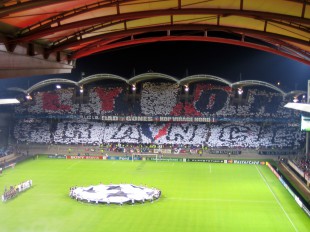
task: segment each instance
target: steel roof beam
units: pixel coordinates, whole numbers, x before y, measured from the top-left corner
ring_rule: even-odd
[[[38,0],[34,1],[31,1],[19,3],[21,2],[17,1],[16,0],[16,4],[5,7],[5,6],[0,8],[0,18],[16,13],[27,10],[41,7],[65,2],[66,1],[74,1],[72,0]]]
[[[138,34],[150,32],[155,32],[171,30],[171,31],[176,30],[182,30],[213,31],[225,31],[230,33],[233,32],[256,35],[294,42],[295,43],[304,44],[302,45],[310,46],[310,42],[290,37],[272,33],[243,28],[232,27],[212,25],[194,24],[178,24],[172,25],[168,25],[156,26],[136,28],[137,29],[131,29],[124,31],[120,31],[108,33],[82,39],[77,39],[68,43],[64,43],[60,45],[52,47],[48,50],[51,52],[63,50],[73,46],[80,45],[78,44],[89,42],[101,40],[108,40],[112,38],[120,38],[132,35],[133,34]]]
[[[74,53],[70,57],[70,59],[76,59],[87,56],[91,54],[108,50],[121,47],[139,44],[147,43],[173,41],[190,41],[207,42],[211,42],[228,44],[241,46],[255,49],[271,53],[285,57],[310,65],[310,60],[309,60],[294,56],[290,54],[280,51],[277,49],[272,48],[261,45],[235,40],[220,38],[200,36],[201,37],[195,36],[166,36],[164,37],[158,37],[154,38],[152,37],[143,39],[139,39],[124,41],[116,43],[109,45],[94,47],[88,50],[80,50]]]
[[[112,2],[108,2],[104,0],[87,5],[84,5],[81,7],[76,8],[66,11],[60,13],[56,15],[54,15],[48,18],[38,22],[20,30],[18,34],[22,35],[37,29],[40,28],[42,29],[46,27],[50,27],[52,24],[59,23],[64,20],[74,17],[78,16],[78,15],[82,14],[103,8],[110,7],[116,5],[117,3],[121,4],[122,3],[126,3],[132,1],[136,1],[134,0],[120,0]],[[36,29],[31,29],[34,28]]]
[[[22,41],[28,41],[38,39],[51,34],[66,30],[82,27],[91,26],[91,25],[119,20],[128,20],[146,18],[158,16],[173,15],[203,15],[207,14],[216,15],[235,15],[245,17],[253,18],[261,20],[267,20],[271,19],[276,20],[281,20],[308,25],[310,25],[310,19],[287,15],[265,12],[242,10],[243,11],[232,9],[169,9],[167,10],[155,10],[136,12],[124,13],[116,15],[112,15],[100,17],[92,18],[65,24],[63,26],[60,22],[58,26],[52,27],[52,24],[33,30],[20,36],[17,40]]]

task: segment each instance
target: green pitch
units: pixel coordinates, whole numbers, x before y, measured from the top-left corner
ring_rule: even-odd
[[[29,179],[33,179],[33,187],[15,198],[5,203],[0,202],[0,232],[31,232],[66,232],[70,231],[79,232],[93,232],[97,231],[116,232],[167,232],[175,231],[179,232],[210,231],[220,232],[235,231],[247,232],[254,231],[293,231],[308,232],[310,227],[310,220],[298,206],[267,166],[224,164],[192,163],[136,161],[55,160],[41,157],[36,160],[30,160],[18,165],[13,169],[6,170],[0,177],[0,189],[2,195],[4,188],[13,184],[17,184]],[[129,205],[98,205],[79,202],[69,198],[69,188],[76,185],[83,186],[96,185],[100,183],[129,183],[151,187],[155,187],[162,190],[162,197],[153,203]]]

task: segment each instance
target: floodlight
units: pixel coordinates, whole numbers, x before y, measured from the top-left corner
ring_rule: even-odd
[[[184,85],[184,89],[186,93],[187,92],[189,91],[189,86],[188,85]]]
[[[32,100],[32,98],[30,94],[27,94],[26,97],[27,100]]]
[[[310,104],[302,103],[294,103],[290,102],[292,103],[287,103],[284,107],[288,108],[302,111],[307,112],[309,112],[310,114]]]
[[[18,99],[14,98],[10,99],[0,99],[0,105],[15,104],[19,104],[20,102]]]

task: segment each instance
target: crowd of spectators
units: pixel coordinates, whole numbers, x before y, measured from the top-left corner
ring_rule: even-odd
[[[254,87],[250,88],[241,96],[237,96],[234,89],[230,87],[211,84],[198,83],[190,85],[191,91],[186,93],[176,84],[162,82],[158,83],[146,82],[141,85],[141,89],[138,95],[139,99],[133,103],[129,101],[128,92],[124,90],[124,87],[117,86],[101,87],[93,87],[84,92],[85,101],[76,101],[77,97],[81,97],[75,89],[61,89],[54,91],[49,91],[36,93],[31,101],[26,101],[16,107],[15,114],[31,114],[36,115],[40,114],[97,115],[137,115],[158,116],[162,115],[187,116],[201,116],[222,118],[240,117],[263,118],[282,118],[291,119],[292,117],[296,118],[300,114],[283,107],[287,100],[279,93],[271,90]],[[242,100],[237,104],[235,104],[238,97]]]
[[[122,95],[123,89],[120,87],[106,87],[108,88],[100,87],[94,87],[89,90],[88,99],[89,99],[87,104],[83,104],[83,105],[80,109],[80,113],[83,114],[89,115],[90,114],[100,115],[109,114],[116,112],[118,113],[122,113],[126,112],[126,108],[122,101],[118,104],[116,103],[116,99],[121,100],[123,100]]]
[[[14,134],[17,141],[22,142],[52,144],[81,144],[98,145],[102,143],[153,144],[187,145],[204,146],[212,148],[224,148],[228,147],[233,148],[248,148],[252,149],[263,148],[276,148],[285,149],[300,148],[304,142],[305,133],[301,132],[299,127],[292,126],[282,123],[267,125],[263,123],[227,123],[213,123],[209,124],[201,123],[157,123],[135,122],[128,123],[114,122],[105,122],[81,120],[66,120],[58,122],[53,122],[53,126],[49,121],[36,119],[32,121],[19,120],[16,124]]]
[[[85,101],[77,100],[78,94],[75,89],[59,89],[55,91],[47,91],[34,94],[32,101],[27,101],[17,106],[15,112],[17,116],[27,115],[26,120],[19,116],[15,121],[14,136],[18,142],[24,142],[50,144],[91,144],[114,143],[139,144],[159,144],[199,146],[229,148],[297,148],[302,146],[305,134],[300,131],[299,113],[283,107],[286,101],[280,93],[260,88],[248,88],[242,96],[237,95],[231,87],[212,84],[199,83],[191,84],[189,92],[185,92],[177,84],[161,82],[144,82],[137,94],[140,100],[132,102],[126,96],[130,91],[126,90],[121,86],[91,87],[85,91]],[[56,115],[82,116],[95,115],[118,115],[177,116],[212,117],[217,122],[208,124],[203,123],[123,122],[102,122],[98,116],[97,120],[87,119],[73,119],[68,120]],[[46,115],[53,115],[56,119],[50,121]],[[236,99],[241,101],[236,105]]]
[[[5,147],[0,147],[0,158],[3,157],[4,157],[13,153],[14,152],[14,148],[11,146],[3,146]]]
[[[142,114],[147,115],[170,115],[174,108],[177,104],[177,97],[179,89],[177,84],[165,83],[150,83],[148,82],[143,84],[141,95],[141,110]]]
[[[17,142],[30,142],[34,141],[36,143],[41,143],[48,144],[52,142],[51,138],[50,125],[48,121],[41,119],[34,119],[32,120],[17,120],[15,124],[14,131],[14,135],[17,140]]]
[[[305,156],[303,157],[295,157],[293,161],[297,166],[300,169],[304,172],[306,177],[309,178],[310,178],[310,159]]]
[[[17,106],[16,105],[15,112],[17,114],[35,114],[33,115],[40,114],[74,114],[78,113],[79,109],[79,105],[73,103],[73,98],[75,91],[72,87],[68,89],[58,89],[54,91],[37,92],[33,95],[32,100],[30,100],[23,102]]]
[[[1,147],[0,150],[0,158],[5,156],[8,155],[7,149],[5,147]]]

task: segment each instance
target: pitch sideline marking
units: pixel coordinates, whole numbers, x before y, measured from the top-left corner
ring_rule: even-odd
[[[173,200],[190,201],[201,201],[218,202],[229,202],[246,203],[256,203],[263,204],[261,203],[270,204],[272,203],[275,204],[275,202],[274,201],[270,201],[252,200],[230,199],[226,199],[208,198],[166,198],[166,200]]]
[[[276,199],[276,201],[282,210],[289,221],[294,229],[294,230],[298,232],[298,230],[295,226],[294,224],[285,210],[277,197],[273,191],[263,175],[262,174],[257,167],[257,165],[255,165],[256,169],[265,183],[275,199]]]
[[[74,166],[80,163],[81,161],[80,160],[68,166],[67,169],[70,169]]]

